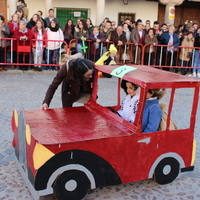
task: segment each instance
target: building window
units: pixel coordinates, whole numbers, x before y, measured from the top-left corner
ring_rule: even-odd
[[[128,17],[131,21],[135,21],[135,13],[119,13],[118,16],[118,23],[121,24],[119,23],[124,22]]]

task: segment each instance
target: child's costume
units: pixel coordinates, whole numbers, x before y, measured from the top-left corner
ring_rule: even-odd
[[[96,65],[116,65],[116,58],[115,58],[117,54],[117,50],[115,46],[113,45],[115,44],[111,44],[109,48],[109,51],[105,52],[95,64]],[[102,75],[108,78],[109,78],[113,77],[109,74],[103,73]]]
[[[119,115],[126,120],[132,123],[134,122],[138,106],[139,99],[139,95],[135,95],[133,96],[127,95],[123,101],[122,100],[121,108],[118,112]]]
[[[154,132],[158,131],[161,119],[162,119],[162,111],[159,105],[159,100],[156,98],[149,98],[151,99],[147,99],[146,104],[144,108],[142,124],[142,132],[145,133],[150,132]]]

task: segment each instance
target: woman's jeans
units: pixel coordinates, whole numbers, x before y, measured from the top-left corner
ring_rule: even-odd
[[[195,72],[200,73],[200,51],[199,50],[195,50],[194,61],[194,67],[199,67],[197,68],[193,68],[193,72]]]
[[[49,64],[58,64],[59,56],[59,54],[60,48],[52,50],[47,49],[45,50],[46,52],[46,63]],[[44,69],[49,70],[47,69],[55,70],[56,68],[56,66],[46,66],[46,68]]]

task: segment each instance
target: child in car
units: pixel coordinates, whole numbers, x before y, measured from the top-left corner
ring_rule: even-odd
[[[122,81],[122,87],[125,91],[127,95],[126,96],[123,100],[121,104],[121,108],[118,112],[119,115],[126,120],[132,123],[134,122],[136,113],[137,111],[138,106],[139,96],[136,92],[138,88],[139,87],[135,84],[134,83],[123,80]]]
[[[162,118],[162,111],[159,104],[159,100],[163,97],[166,92],[165,89],[149,89],[147,95],[146,99],[147,97],[146,103],[144,109],[142,123],[142,132],[145,133],[150,132],[154,132],[158,131],[159,126]]]

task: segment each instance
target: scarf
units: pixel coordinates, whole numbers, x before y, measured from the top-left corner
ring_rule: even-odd
[[[95,43],[95,49],[98,49],[99,47],[99,43],[95,42],[94,45]],[[97,39],[98,39],[99,33],[98,34],[94,34],[94,38]]]
[[[26,27],[24,30],[19,29],[19,32],[25,33],[29,32],[28,31]]]
[[[18,21],[12,21],[13,26],[14,24],[13,30],[16,30],[18,27]]]
[[[53,27],[49,27],[49,28],[52,32],[56,32],[60,29],[55,27],[53,29]]]

